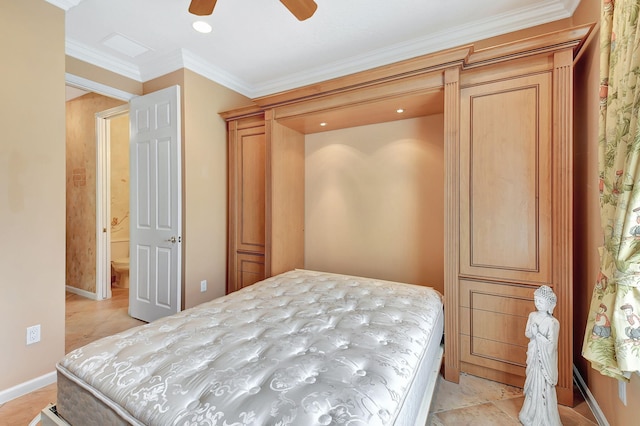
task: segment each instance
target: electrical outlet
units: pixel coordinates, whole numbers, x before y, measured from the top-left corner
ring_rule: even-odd
[[[626,387],[626,382],[619,379],[618,384],[618,388],[619,398],[625,406],[627,406]]]
[[[41,337],[41,335],[40,324],[33,326],[27,328],[26,339],[26,344],[28,345],[39,342]]]
[[[207,290],[207,280],[202,280],[200,284],[200,291],[202,292],[206,292]]]

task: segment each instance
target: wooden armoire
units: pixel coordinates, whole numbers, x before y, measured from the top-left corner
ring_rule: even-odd
[[[229,128],[229,259],[228,292],[292,268],[304,267],[304,134],[395,120],[397,104],[405,106],[408,118],[440,113],[444,114],[445,170],[445,356],[445,379],[457,382],[461,371],[520,387],[524,382],[528,339],[523,335],[527,317],[533,309],[533,291],[543,284],[551,286],[559,299],[554,314],[560,322],[558,402],[570,406],[573,401],[572,218],[573,64],[594,25],[585,25],[476,51],[471,44],[258,99],[249,107],[223,113]],[[329,128],[319,127],[320,121],[333,124]]]

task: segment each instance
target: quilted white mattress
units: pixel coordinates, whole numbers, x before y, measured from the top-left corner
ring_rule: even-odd
[[[242,290],[163,319],[100,340],[69,353],[57,366],[59,376],[92,396],[128,423],[151,425],[321,425],[338,424],[361,425],[394,425],[400,413],[419,366],[426,357],[428,342],[441,343],[442,296],[432,288],[334,274],[297,270],[271,278]],[[83,418],[83,422],[90,421],[92,413],[59,395],[58,411],[64,418]]]

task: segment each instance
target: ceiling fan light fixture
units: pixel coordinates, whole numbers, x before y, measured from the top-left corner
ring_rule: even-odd
[[[205,34],[209,33],[213,30],[212,29],[211,25],[204,21],[195,21],[192,23],[192,27],[198,32]]]
[[[303,21],[311,17],[315,12],[317,8],[317,5],[314,0],[280,0],[285,6],[299,21]]]

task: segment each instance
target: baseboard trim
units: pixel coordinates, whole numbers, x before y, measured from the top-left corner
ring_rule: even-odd
[[[574,379],[576,383],[578,388],[583,396],[587,404],[591,410],[599,425],[600,426],[610,426],[607,420],[599,406],[595,398],[588,388],[585,382],[580,373],[575,365],[573,367]]]
[[[94,300],[98,300],[97,294],[95,293],[84,290],[74,287],[67,285],[66,286],[66,291]]]
[[[56,370],[15,386],[5,390],[0,391],[0,405],[49,385],[55,383],[57,380]]]

